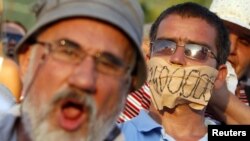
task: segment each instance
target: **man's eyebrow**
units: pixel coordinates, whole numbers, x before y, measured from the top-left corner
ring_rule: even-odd
[[[250,41],[250,34],[242,34],[242,36],[239,36],[242,38],[248,41],[249,43]]]
[[[158,37],[154,40],[167,40],[175,42],[177,42],[177,39],[176,38],[166,37]]]

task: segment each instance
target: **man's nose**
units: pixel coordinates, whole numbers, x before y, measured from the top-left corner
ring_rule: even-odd
[[[183,65],[182,66],[186,64],[185,53],[184,55],[185,47],[183,46],[179,46],[177,45],[175,52],[171,55],[169,60],[170,62],[170,63],[179,65]]]
[[[70,85],[78,88],[89,92],[90,93],[94,93],[96,89],[97,72],[96,69],[95,65],[95,61],[91,56],[84,58],[81,63],[78,64],[74,69],[68,80],[69,84]]]

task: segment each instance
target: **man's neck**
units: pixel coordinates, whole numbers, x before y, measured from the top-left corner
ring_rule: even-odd
[[[151,109],[149,115],[160,124],[164,127],[166,133],[173,137],[177,140],[184,140],[182,139],[189,140],[198,140],[204,136],[207,132],[207,129],[204,123],[205,121],[204,111],[197,111],[193,110],[187,105],[180,105],[173,109],[169,109],[165,108],[165,109],[161,111],[157,111],[156,109],[152,108]]]

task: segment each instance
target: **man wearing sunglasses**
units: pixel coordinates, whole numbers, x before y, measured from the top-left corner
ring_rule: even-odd
[[[227,67],[228,72],[227,76],[227,80],[223,87],[219,89],[215,89],[215,93],[219,94],[214,94],[210,101],[206,115],[209,122],[223,123],[230,124],[250,124],[250,115],[249,100],[250,96],[248,94],[250,90],[248,77],[249,59],[250,50],[249,43],[250,27],[246,24],[249,20],[249,16],[250,12],[249,8],[250,1],[246,0],[213,0],[211,5],[210,10],[215,13],[224,20],[224,23],[228,29],[230,33],[230,38],[231,42],[230,52],[228,60],[233,64],[234,69],[230,64]],[[128,98],[125,109],[119,118],[118,123],[124,122],[133,118],[139,114],[140,109],[148,110],[150,103],[150,93],[147,83],[142,88],[132,93]],[[236,72],[240,81],[236,91],[237,77],[235,73],[234,68],[237,68]],[[236,92],[236,96],[232,95]]]
[[[161,13],[152,26],[150,33],[150,38],[151,42],[150,49],[150,59],[148,63],[148,82],[151,93],[151,100],[153,104],[148,113],[142,109],[138,116],[120,125],[126,140],[141,141],[164,140],[199,140],[203,141],[207,140],[207,127],[205,121],[205,111],[212,94],[214,87],[218,88],[221,87],[226,78],[227,70],[225,65],[229,52],[229,39],[227,31],[222,22],[216,15],[200,5],[192,3],[185,3],[173,6]]]
[[[21,23],[14,21],[5,21],[3,24],[3,38],[4,52],[7,56],[13,59],[14,59],[14,53],[15,47],[17,44],[22,38],[26,33],[26,29]]]
[[[146,79],[146,65],[140,47],[142,40],[143,13],[138,1],[132,0],[58,0],[38,0],[34,6],[33,9],[37,17],[37,22],[18,44],[16,52],[16,58],[22,70],[24,85],[23,90],[24,98],[20,105],[10,110],[7,114],[1,115],[0,122],[0,126],[1,130],[0,135],[1,141],[54,141],[58,140],[63,141],[104,141],[109,141],[114,139],[118,133],[116,129],[113,135],[108,136],[109,132],[114,128],[116,119],[123,108],[126,97],[128,93],[142,86]]]
[[[10,103],[16,102],[19,102],[21,94],[22,84],[20,76],[20,71],[18,66],[14,60],[13,56],[14,54],[15,46],[20,40],[25,33],[25,31],[23,27],[17,22],[6,21],[2,23],[2,43],[0,49],[1,47],[0,66],[0,80],[2,87],[1,85],[2,88],[6,87],[11,93],[10,97],[15,96],[10,100],[14,100]]]
[[[2,110],[0,111],[9,109],[9,106],[13,105],[14,103],[19,102],[19,99],[21,94],[22,84],[20,76],[20,71],[18,66],[15,61],[7,57],[6,56],[3,51],[4,51],[5,39],[2,34],[5,29],[2,29],[1,27],[0,31],[1,35],[0,44],[0,90],[1,108],[0,108]],[[0,0],[0,17],[4,17],[3,16],[3,14],[4,14],[1,8],[2,5],[1,4],[2,1]],[[3,21],[1,21],[2,19],[0,18],[0,25],[4,27]],[[10,31],[13,32],[15,31]]]

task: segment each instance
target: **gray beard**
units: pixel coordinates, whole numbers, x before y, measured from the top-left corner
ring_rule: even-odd
[[[47,103],[43,103],[39,102],[39,105],[35,104],[35,100],[37,103],[37,98],[31,94],[28,94],[24,100],[22,106],[22,122],[25,126],[25,131],[32,141],[91,141],[101,141],[107,136],[111,129],[113,127],[117,117],[119,114],[122,107],[116,106],[109,110],[109,115],[108,113],[100,115],[97,115],[97,110],[95,106],[95,102],[89,94],[82,94],[82,92],[77,91],[72,91],[72,89],[64,89],[59,92],[52,98],[51,102]],[[79,100],[84,103],[84,104],[88,109],[88,122],[83,125],[78,129],[74,131],[70,132],[63,129],[57,126],[53,123],[54,113],[54,107],[60,108],[57,105],[58,102],[65,98],[72,97],[72,96],[77,98]]]

